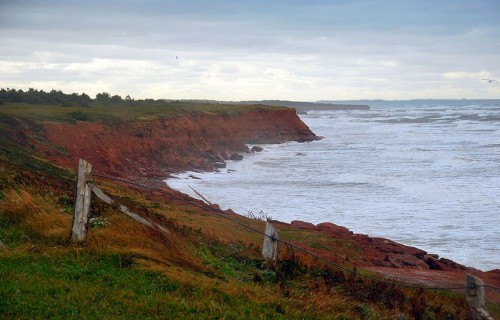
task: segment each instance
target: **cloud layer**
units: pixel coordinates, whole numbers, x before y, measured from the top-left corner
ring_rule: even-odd
[[[0,1],[0,87],[49,89],[60,89],[67,92],[85,92],[92,95],[102,91],[139,98],[200,98],[226,100],[281,99],[299,100],[342,99],[475,98],[500,98],[500,85],[480,80],[486,78],[500,79],[500,23],[498,19],[500,4],[496,0],[463,1],[459,0],[431,1],[279,1],[164,1],[29,1]]]

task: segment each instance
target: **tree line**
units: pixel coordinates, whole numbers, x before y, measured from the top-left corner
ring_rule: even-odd
[[[2,88],[0,91],[0,105],[4,102],[25,103],[31,104],[52,105],[75,106],[90,106],[91,102],[110,103],[116,103],[131,102],[134,100],[128,95],[124,98],[118,95],[112,95],[106,92],[98,93],[94,99],[85,93],[80,94],[76,93],[66,94],[59,90],[52,90],[47,92],[43,90],[39,90],[31,88],[26,91],[6,88]]]

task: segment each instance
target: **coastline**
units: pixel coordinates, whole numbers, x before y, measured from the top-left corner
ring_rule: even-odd
[[[247,154],[251,152],[248,145],[281,144],[285,142],[311,142],[319,139],[300,118],[294,109],[266,110],[261,109],[234,116],[207,114],[196,116],[183,116],[162,120],[135,121],[130,123],[114,125],[80,122],[72,124],[45,123],[44,127],[48,142],[66,150],[68,156],[64,157],[50,150],[44,150],[49,159],[63,166],[72,167],[72,163],[76,163],[78,158],[85,157],[94,164],[97,172],[116,175],[150,183],[152,179],[159,185],[163,184],[164,178],[176,173],[191,171],[216,171],[218,163],[229,160],[232,154]],[[473,269],[460,264],[446,258],[440,258],[433,254],[428,255],[425,251],[401,244],[396,244],[402,246],[393,252],[381,245],[380,254],[370,255],[370,262],[363,265],[370,266],[401,268],[416,268],[444,270],[460,270]],[[359,242],[359,246],[366,246],[368,252],[379,250],[377,241],[369,240]],[[76,146],[72,142],[83,136],[89,143]],[[309,225],[308,230],[318,230],[310,222],[298,221],[299,226]],[[365,239],[370,237],[360,234],[353,239]],[[407,255],[415,256],[418,261]],[[293,228],[298,225],[290,223]],[[394,243],[391,239],[383,239]]]
[[[232,152],[248,152],[247,144],[281,143],[287,141],[313,141],[319,139],[298,117],[293,109],[286,110],[257,111],[233,117],[216,115],[184,116],[172,119],[139,121],[122,124],[114,124],[78,122],[72,124],[52,123],[42,124],[46,141],[31,139],[37,134],[28,122],[23,132],[13,127],[13,141],[23,139],[39,153],[60,166],[74,169],[77,158],[84,157],[95,165],[96,172],[128,178],[140,182],[161,184],[162,178],[172,173],[190,170],[211,170],[216,159],[215,155],[227,159]],[[392,277],[403,277],[410,273],[420,272],[422,280],[431,285],[448,283],[463,284],[464,273],[468,272],[476,274],[492,285],[500,286],[500,269],[485,272],[460,265],[450,260],[437,257],[422,250],[396,243],[388,239],[370,237],[360,234],[356,234],[343,227],[327,223],[315,225],[300,220],[289,224],[276,222],[279,228],[303,235],[303,242],[297,241],[300,245],[307,246],[310,238],[324,237],[333,243],[341,243],[346,256],[350,256],[349,264]],[[311,248],[317,252],[338,262],[338,257],[331,254],[332,246],[323,248]],[[75,145],[74,141],[82,141],[80,145]],[[189,196],[172,191],[183,197]],[[354,247],[357,255],[352,255]],[[236,213],[228,211],[228,215]]]
[[[374,273],[381,277],[405,283],[412,283],[429,287],[462,287],[467,273],[476,275],[492,286],[498,287],[500,283],[500,269],[496,269],[485,271],[462,265],[450,259],[427,252],[416,247],[408,246],[383,237],[371,237],[364,234],[355,233],[345,227],[328,222],[313,224],[309,222],[296,220],[288,223],[275,220],[271,220],[274,226],[283,234],[295,234],[291,243],[320,256],[332,262],[366,270]],[[215,209],[234,218],[246,220],[256,220],[229,209],[223,210],[216,204],[209,205],[202,200],[166,186],[170,190],[176,194],[207,208],[208,211]],[[493,291],[486,291],[487,300],[494,302],[500,302],[500,293]],[[318,239],[318,237],[336,245],[331,247],[315,244],[313,239]]]
[[[496,269],[484,271],[460,264],[454,261],[423,250],[416,247],[408,246],[383,237],[373,237],[363,234],[355,233],[347,228],[328,222],[315,224],[305,221],[295,220],[289,223],[276,220],[270,220],[281,234],[294,235],[292,241],[286,238],[282,239],[335,263],[362,269],[373,273],[380,277],[403,283],[411,283],[428,287],[459,287],[463,286],[466,274],[476,275],[490,285],[496,287],[500,286],[500,269]],[[255,219],[229,209],[224,210],[216,203],[209,205],[202,200],[166,186],[170,190],[176,194],[207,208],[207,212],[216,209],[230,217],[250,221]],[[500,293],[490,290],[486,290],[486,298],[492,302],[500,303]],[[326,246],[325,242],[331,244]],[[315,241],[320,241],[316,245]]]

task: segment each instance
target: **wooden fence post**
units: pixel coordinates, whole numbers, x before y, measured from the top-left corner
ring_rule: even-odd
[[[86,235],[88,226],[89,213],[91,198],[91,190],[87,182],[92,181],[92,165],[84,159],[79,159],[79,166],[77,188],[76,192],[75,207],[73,215],[73,219],[71,233],[71,237],[72,241],[79,242],[83,241]]]
[[[479,278],[470,274],[466,274],[467,300],[471,314],[473,320],[493,320],[485,308],[484,287],[484,282]]]
[[[269,221],[266,221],[265,233],[262,251],[262,254],[265,259],[271,260],[276,263],[278,255],[278,243],[279,237],[278,232],[272,225]]]

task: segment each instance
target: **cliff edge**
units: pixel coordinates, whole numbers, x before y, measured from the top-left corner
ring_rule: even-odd
[[[36,144],[36,148],[51,160],[60,165],[71,168],[75,167],[79,158],[84,158],[93,163],[97,172],[122,176],[132,176],[151,177],[186,170],[212,170],[215,163],[228,159],[228,155],[233,152],[250,152],[246,144],[257,144],[280,143],[288,141],[296,141],[305,142],[319,139],[298,117],[294,109],[267,109],[263,108],[232,115],[212,113],[176,116],[164,119],[154,118],[110,124],[103,122],[42,123],[48,145],[57,147],[50,149],[41,144]]]

